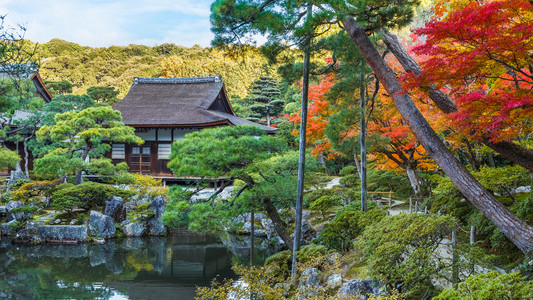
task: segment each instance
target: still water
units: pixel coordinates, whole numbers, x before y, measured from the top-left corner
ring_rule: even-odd
[[[244,262],[246,258],[233,253],[218,240],[198,235],[186,233],[179,233],[167,237],[131,238],[109,241],[102,245],[89,244],[71,245],[41,245],[35,246],[13,245],[3,239],[0,245],[0,299],[154,299],[158,300],[171,299],[194,299],[196,286],[207,286],[213,278],[236,278],[231,268],[233,262]]]

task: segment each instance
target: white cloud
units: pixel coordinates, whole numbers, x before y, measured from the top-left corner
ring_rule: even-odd
[[[6,20],[12,24],[17,23],[25,24],[28,30],[25,38],[42,43],[46,42],[53,38],[58,38],[84,45],[95,46],[126,45],[134,43],[152,45],[166,43],[174,43],[186,46],[197,44],[208,46],[212,35],[209,31],[210,0],[195,1],[179,0],[162,0],[158,1],[136,0],[95,0],[91,1],[83,0],[0,0],[0,14],[8,14]],[[176,23],[181,19],[185,20],[185,24]]]

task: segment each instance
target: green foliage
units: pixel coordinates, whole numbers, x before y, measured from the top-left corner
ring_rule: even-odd
[[[312,211],[319,212],[322,214],[323,219],[325,219],[327,215],[325,215],[328,210],[334,206],[341,204],[340,202],[340,198],[337,196],[323,196],[312,202],[309,207]]]
[[[340,173],[339,171],[339,176],[345,176],[354,174],[358,174],[356,166],[349,165],[341,169]]]
[[[500,299],[529,299],[533,298],[533,281],[528,281],[518,273],[501,274],[495,271],[487,273],[468,277],[464,282],[460,282],[457,289],[446,289],[433,299],[441,300],[448,299],[458,300],[467,299],[485,300]]]
[[[449,235],[455,226],[453,217],[447,216],[430,215],[418,214],[401,214],[384,218],[379,223],[375,223],[366,227],[358,243],[362,248],[368,263],[369,275],[384,281],[391,288],[401,287],[401,292],[412,298],[420,298],[427,292],[434,293],[433,279],[442,277],[444,258],[435,250],[444,237]]]
[[[369,191],[380,191],[385,192],[394,191],[395,195],[400,198],[408,198],[412,193],[412,189],[410,185],[409,180],[405,177],[401,176],[394,172],[388,171],[377,171],[369,168],[367,174],[367,185]]]
[[[43,110],[42,125],[51,125],[55,124],[55,115],[71,111],[80,111],[90,107],[95,106],[96,102],[87,95],[56,95],[50,102],[45,105]]]
[[[249,107],[252,112],[248,117],[248,120],[265,124],[270,125],[272,117],[276,117],[283,109],[285,102],[279,99],[278,98],[281,94],[277,86],[278,85],[275,79],[271,77],[261,76],[258,80],[254,81],[251,91],[245,99],[250,104]],[[272,123],[278,123],[275,119]]]
[[[155,215],[155,212],[151,209],[149,208],[151,204],[152,203],[148,202],[136,206],[129,212],[127,214],[130,219],[134,222],[144,221]]]
[[[168,166],[177,176],[204,176],[208,177],[231,176],[237,176],[242,173],[242,169],[256,161],[261,161],[284,150],[285,147],[282,142],[274,137],[270,136],[264,131],[257,127],[251,126],[226,126],[194,132],[186,135],[184,139],[174,142]]]
[[[90,169],[90,163],[85,162],[87,157],[99,158],[110,149],[110,144],[102,142],[106,140],[110,142],[119,142],[142,143],[141,139],[135,136],[133,128],[124,125],[119,111],[114,110],[108,106],[91,107],[78,111],[71,111],[55,115],[55,125],[43,125],[37,133],[38,140],[48,139],[56,143],[57,147],[35,161],[35,172],[38,176],[55,178],[67,175],[78,175],[77,181],[80,182],[82,171]]]
[[[113,196],[121,197],[126,199],[135,195],[135,192],[125,190],[105,184],[93,182],[88,182],[78,185],[65,185],[63,186],[52,194],[52,206],[57,199],[61,202],[67,203],[70,201],[77,201],[81,202],[80,206],[85,208],[100,207],[105,206],[105,202]]]
[[[59,194],[59,196],[55,198],[51,204],[51,206],[54,210],[58,211],[62,211],[66,212],[70,215],[72,215],[72,211],[77,207],[79,207],[83,204],[80,198],[70,195],[66,194],[66,195]]]
[[[12,151],[7,149],[1,148],[0,149],[0,170],[5,170],[10,168],[14,168],[20,161],[21,159],[16,151]]]
[[[321,232],[317,241],[329,248],[344,252],[353,249],[353,240],[361,234],[365,228],[373,223],[380,222],[386,215],[385,211],[375,207],[369,207],[368,212],[362,212],[358,204],[354,203],[338,211],[337,214],[333,220],[327,224],[326,228]]]
[[[65,80],[60,80],[62,81],[49,81],[45,82],[45,85],[48,90],[53,96],[72,93],[72,89],[73,87],[72,83],[69,82]]]
[[[95,101],[101,103],[106,103],[110,105],[114,105],[114,104],[121,100],[117,98],[118,93],[120,92],[113,87],[91,87],[87,89],[87,95],[88,95]]]
[[[162,220],[165,225],[170,228],[173,229],[187,228],[189,221],[189,216],[190,204],[186,201],[178,201],[171,199],[169,203],[168,203],[162,216]]]

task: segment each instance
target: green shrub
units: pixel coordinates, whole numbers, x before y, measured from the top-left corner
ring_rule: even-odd
[[[352,174],[358,174],[356,165],[354,166],[350,165],[345,167],[339,172],[339,176],[346,176]]]
[[[445,216],[418,214],[402,214],[384,218],[378,223],[372,224],[366,227],[357,244],[362,248],[368,264],[369,275],[384,281],[390,289],[401,287],[400,292],[410,298],[421,299],[426,292],[429,296],[435,293],[434,279],[443,279],[444,265],[445,258],[437,251],[437,247],[445,236],[449,236],[455,227],[455,220],[449,216]]]
[[[305,245],[300,248],[296,255],[298,262],[304,264],[318,257],[323,256],[330,252],[325,246],[321,245],[312,244],[310,245]]]
[[[332,221],[328,223],[326,228],[321,232],[318,241],[328,248],[340,251],[347,251],[353,248],[353,244],[352,241],[361,234],[365,227],[375,222],[378,222],[387,215],[385,211],[380,209],[373,205],[367,212],[362,212],[357,202],[352,204],[338,211],[336,216]]]
[[[10,190],[13,191],[17,190],[22,186],[25,184],[30,183],[33,181],[29,179],[18,179],[10,186],[9,187]]]
[[[81,203],[80,206],[87,209],[94,207],[103,207],[106,201],[110,199],[111,197],[116,196],[126,199],[136,194],[134,191],[128,191],[105,184],[93,182],[87,182],[77,185],[64,185],[63,188],[56,191],[52,194],[52,206],[57,199],[64,199],[59,201],[67,202],[71,201],[75,198]],[[71,198],[64,198],[69,197]]]
[[[144,221],[155,215],[155,212],[151,209],[149,208],[151,204],[152,203],[148,202],[136,206],[136,207],[126,214],[128,215],[128,216],[133,222]]]
[[[339,197],[335,195],[336,196],[323,196],[311,203],[309,207],[312,211],[319,212],[322,214],[322,218],[325,219],[326,217],[325,215],[328,210],[334,206],[340,204],[340,199]]]
[[[164,212],[162,216],[162,220],[165,225],[173,229],[186,228],[188,227],[189,219],[188,214],[190,210],[190,204],[186,201],[171,201],[167,205]]]
[[[518,273],[501,274],[495,271],[487,273],[468,277],[465,281],[459,284],[457,289],[446,289],[433,299],[441,300],[448,299],[460,300],[465,299],[487,300],[500,299],[533,299],[533,281],[528,281]]]
[[[283,279],[290,277],[290,272],[292,265],[292,253],[290,250],[286,250],[277,253],[271,256],[266,259],[264,265],[266,269],[267,274],[271,277]]]

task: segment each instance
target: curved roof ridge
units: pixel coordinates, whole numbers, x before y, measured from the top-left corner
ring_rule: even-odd
[[[197,77],[173,78],[150,78],[134,77],[134,84],[173,84],[196,83],[203,83],[218,82],[222,82],[221,75],[217,75],[213,76]]]

